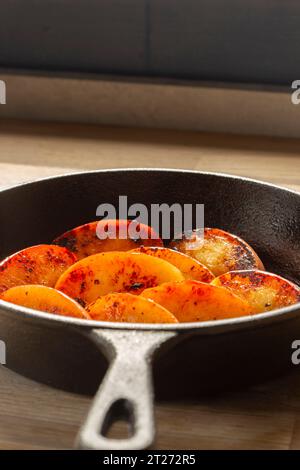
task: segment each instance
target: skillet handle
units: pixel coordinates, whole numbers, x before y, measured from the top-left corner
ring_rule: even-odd
[[[92,338],[108,355],[111,362],[105,377],[95,397],[91,408],[77,438],[77,447],[82,449],[105,450],[135,450],[148,448],[154,441],[155,434],[153,412],[153,396],[151,362],[153,353],[162,344],[178,334],[170,331],[112,330],[92,330]],[[113,421],[121,417],[126,418],[131,428],[132,435],[125,439],[111,439],[105,436],[106,433]]]

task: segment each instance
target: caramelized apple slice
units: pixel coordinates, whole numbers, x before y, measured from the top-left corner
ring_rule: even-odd
[[[177,318],[179,322],[191,322],[216,320],[243,316],[250,314],[250,307],[247,301],[240,298],[224,288],[214,286],[196,281],[187,280],[182,282],[169,282],[154,288],[150,288],[143,291],[141,295],[146,298],[150,299],[161,305],[168,310]]]
[[[253,313],[259,313],[276,309],[291,305],[300,302],[300,288],[291,282],[277,275],[260,271],[248,271],[246,270],[226,273],[214,279],[212,284],[216,286],[221,286],[228,289],[235,294],[248,301],[251,307]]]
[[[178,323],[177,319],[171,313],[161,306],[149,299],[127,293],[113,293],[102,297],[87,307],[87,311],[93,320],[116,322],[147,323]]]
[[[76,302],[62,293],[52,288],[38,285],[23,285],[10,288],[1,294],[0,298],[4,301],[41,311],[47,312],[55,314],[85,319],[90,319],[89,314]]]
[[[131,220],[104,220],[89,223],[75,228],[67,232],[55,239],[53,243],[66,247],[77,255],[78,259],[82,259],[86,257],[100,252],[121,251],[128,251],[140,245],[163,246],[162,242],[154,230],[149,226],[139,223],[132,226],[137,233],[132,233],[130,228]],[[100,239],[97,234],[106,233],[110,235],[105,239]],[[127,238],[119,238],[124,236]]]
[[[160,247],[144,247],[144,246],[131,251],[133,252],[142,253],[159,258],[165,260],[177,267],[183,274],[186,280],[187,279],[197,280],[202,282],[209,283],[213,280],[214,276],[205,266],[195,259],[185,254],[168,248]]]
[[[56,285],[56,288],[78,301],[84,306],[93,302],[101,296],[114,292],[127,292],[135,294],[139,294],[142,290],[148,287],[155,286],[167,281],[180,281],[184,279],[183,275],[176,267],[164,260],[143,254],[123,252],[110,252],[106,253],[100,253],[83,259],[76,263],[63,273]]]
[[[36,284],[45,285],[49,287],[53,287],[62,273],[70,266],[77,261],[76,256],[65,248],[54,245],[38,245],[27,248],[12,255],[7,258],[0,263],[0,293],[14,286],[29,284]]]
[[[211,270],[214,275],[218,276],[228,271],[250,269],[259,269],[263,270],[264,266],[255,251],[242,239],[234,235],[219,229],[213,228],[204,228],[204,237],[199,237],[197,230],[194,230],[191,236],[172,241],[170,247],[191,256],[199,261]]]

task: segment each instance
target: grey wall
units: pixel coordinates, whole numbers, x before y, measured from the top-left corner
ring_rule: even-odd
[[[300,53],[296,50],[300,41],[300,2],[296,0],[0,0],[0,67],[10,67],[138,75],[241,82],[287,84],[296,79],[300,79]]]

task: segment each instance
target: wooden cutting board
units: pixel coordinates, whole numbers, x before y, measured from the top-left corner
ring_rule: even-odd
[[[77,170],[120,167],[158,167],[181,168],[223,172],[252,177],[280,184],[300,191],[300,141],[268,138],[241,137],[183,132],[121,129],[106,127],[33,123],[0,121],[0,161],[1,187],[56,174]],[[300,368],[295,367],[295,371],[290,375],[240,391],[201,399],[194,401],[156,403],[157,437],[154,447],[158,449],[300,449]],[[63,392],[29,380],[0,366],[0,449],[52,449],[71,448],[76,434],[90,404],[91,398]]]

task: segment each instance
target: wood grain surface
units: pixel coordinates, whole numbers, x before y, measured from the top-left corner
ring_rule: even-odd
[[[46,124],[0,121],[0,187],[55,174],[86,169],[129,167],[158,167],[181,168],[223,172],[253,177],[300,190],[300,140],[242,137],[184,132],[161,131],[74,125]],[[157,437],[154,448],[162,449],[300,449],[300,371],[295,366],[295,371],[290,375],[242,390],[192,401],[156,403]],[[80,396],[60,391],[32,381],[14,373],[2,366],[0,370],[0,449],[53,449],[72,448],[74,439],[91,401],[90,397]]]

